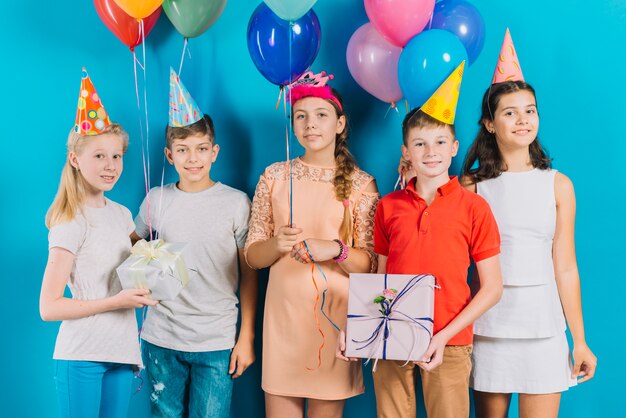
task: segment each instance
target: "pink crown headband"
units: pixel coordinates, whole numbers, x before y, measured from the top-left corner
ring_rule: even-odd
[[[315,75],[312,71],[308,71],[297,80],[290,85],[286,86],[289,92],[286,97],[292,104],[303,98],[310,97],[317,97],[322,99],[331,100],[343,111],[343,108],[338,98],[334,95],[330,86],[326,85],[329,80],[334,78],[333,75],[328,75],[323,71]]]

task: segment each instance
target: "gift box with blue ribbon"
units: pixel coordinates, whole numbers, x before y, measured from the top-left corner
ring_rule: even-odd
[[[350,279],[346,336],[346,347],[345,356],[350,357],[373,359],[411,361],[420,360],[427,349],[432,337],[434,306],[434,291],[437,286],[435,277],[427,274],[417,275],[377,274],[350,274]]]
[[[155,300],[173,300],[187,284],[189,280],[188,270],[181,253],[186,244],[176,243],[167,243],[162,240],[155,240],[148,242],[140,239],[131,250],[131,255],[116,269],[123,289],[136,288],[146,288],[150,290],[150,297]]]

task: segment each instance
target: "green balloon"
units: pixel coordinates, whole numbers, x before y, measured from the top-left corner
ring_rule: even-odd
[[[184,37],[189,38],[198,36],[206,31],[219,17],[224,9],[227,0],[164,0],[162,6],[167,16],[179,33],[181,33]]]

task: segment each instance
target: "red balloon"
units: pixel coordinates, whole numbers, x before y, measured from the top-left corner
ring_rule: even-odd
[[[132,50],[142,42],[142,37],[140,31],[141,24],[139,20],[130,16],[112,0],[94,0],[96,10],[100,18],[112,33],[117,37]],[[145,33],[144,38],[148,35],[158,20],[162,7],[158,7],[151,15],[143,19],[144,29]]]

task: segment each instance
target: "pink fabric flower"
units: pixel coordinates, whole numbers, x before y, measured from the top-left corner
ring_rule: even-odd
[[[390,300],[394,299],[397,295],[397,290],[395,289],[384,289],[383,292],[383,296],[389,300]]]

